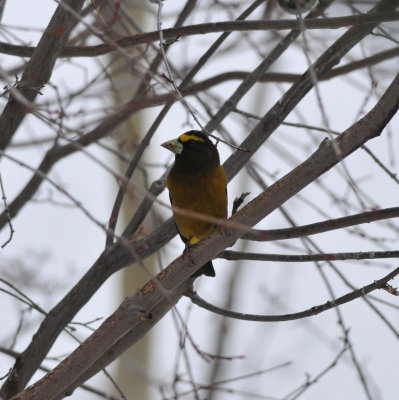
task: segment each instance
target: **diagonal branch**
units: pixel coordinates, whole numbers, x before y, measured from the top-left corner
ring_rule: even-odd
[[[54,65],[64,46],[68,38],[70,33],[77,23],[77,22],[64,7],[62,3],[57,8],[48,26],[43,34],[28,63],[20,81],[17,86],[16,90],[28,100],[28,102],[33,102],[42,87],[49,81]],[[0,118],[0,150],[4,150],[7,146],[27,113],[30,111],[25,105],[19,102],[11,95],[7,104]],[[82,7],[84,0],[64,0],[63,3],[68,4],[73,10],[79,11]]]
[[[109,277],[114,273],[127,265],[144,259],[160,249],[176,235],[175,221],[171,218],[145,238],[131,244],[126,241],[119,241],[102,253],[94,264],[81,279],[59,303],[49,312],[29,345],[17,358],[14,366],[9,376],[0,391],[0,398],[8,398],[22,390],[35,372],[62,330]]]

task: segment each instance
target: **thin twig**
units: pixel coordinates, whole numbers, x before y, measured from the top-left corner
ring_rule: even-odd
[[[283,400],[294,400],[298,398],[307,390],[313,385],[317,383],[323,376],[336,366],[339,361],[348,349],[348,344],[345,344],[341,350],[336,356],[333,361],[312,379],[307,379],[305,383],[301,385],[291,393],[285,396]]]
[[[5,189],[3,184],[2,175],[0,171],[0,184],[2,196],[3,203],[4,205],[4,210],[7,220],[9,226],[10,232],[9,238],[2,244],[1,248],[3,248],[9,243],[10,243],[13,237],[15,231],[14,230],[10,213],[7,202],[7,197],[5,191]]]

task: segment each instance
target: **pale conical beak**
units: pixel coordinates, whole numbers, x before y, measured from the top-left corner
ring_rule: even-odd
[[[172,152],[176,154],[181,154],[183,150],[183,144],[178,141],[177,139],[173,139],[165,142],[161,144],[161,146]]]

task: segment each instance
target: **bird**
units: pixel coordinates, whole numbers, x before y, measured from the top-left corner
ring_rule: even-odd
[[[160,145],[175,154],[175,162],[168,174],[166,184],[169,191],[169,197],[172,206],[219,218],[226,218],[228,202],[227,197],[227,178],[224,168],[220,164],[219,151],[206,134],[197,130],[192,130],[181,134],[178,138],[167,141]],[[180,237],[187,247],[197,243],[214,230],[215,226],[213,222],[205,221],[173,211],[174,218]],[[208,262],[192,275],[192,279],[204,275],[212,277],[216,276],[212,261]]]

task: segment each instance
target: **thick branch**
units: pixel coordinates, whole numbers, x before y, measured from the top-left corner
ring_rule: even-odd
[[[106,348],[110,347],[119,340],[123,341],[125,333],[139,320],[147,329],[141,329],[142,334],[141,337],[150,329],[154,326],[158,319],[154,321],[152,318],[152,313],[141,306],[139,302],[132,303],[130,296],[120,305],[117,311],[104,321],[102,325],[106,329],[99,329],[86,340],[90,342],[90,347],[80,347],[73,353],[83,360],[90,366],[103,355],[104,340],[107,343]],[[12,399],[55,399],[62,398],[70,393],[64,391],[77,380],[75,370],[78,364],[74,365],[74,361],[68,366],[58,366],[35,385],[19,395],[14,396]],[[164,302],[158,304],[153,311],[163,316],[180,299],[182,290],[186,289],[184,284],[180,289],[168,293]],[[61,383],[58,378],[61,373],[63,378]],[[185,285],[193,284],[191,279],[191,283]]]
[[[120,398],[115,397],[104,392],[100,390],[96,387],[89,385],[80,385],[80,388],[89,392],[97,395],[101,398],[105,398],[108,400],[119,400]],[[17,352],[2,346],[0,346],[0,352],[16,359],[19,355],[20,353]],[[51,371],[51,369],[42,365],[38,368],[42,371],[47,373]]]

